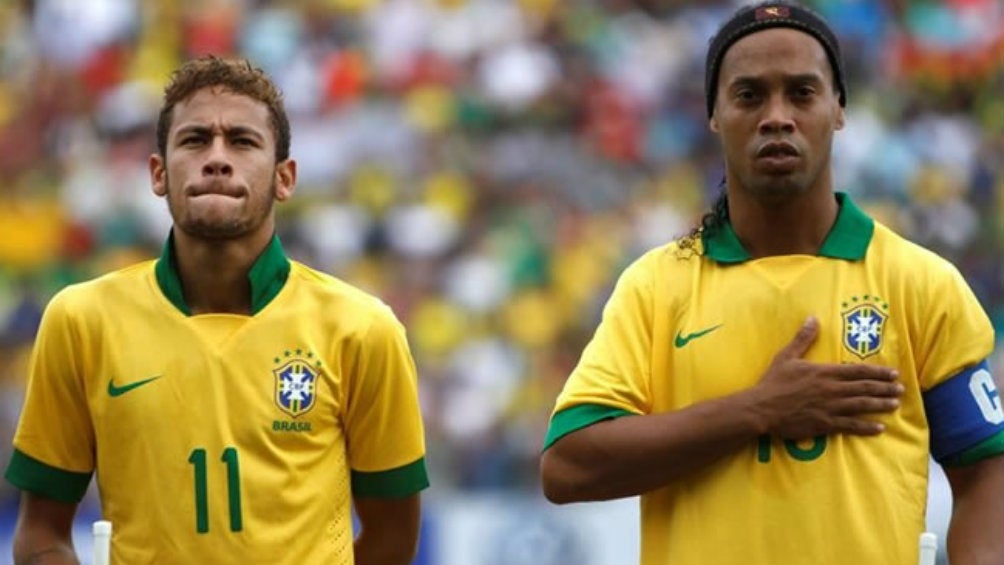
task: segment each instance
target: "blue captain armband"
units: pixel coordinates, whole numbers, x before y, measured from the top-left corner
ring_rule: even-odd
[[[1004,407],[986,360],[958,373],[923,394],[925,410],[929,424],[932,456],[940,463],[1004,431]]]

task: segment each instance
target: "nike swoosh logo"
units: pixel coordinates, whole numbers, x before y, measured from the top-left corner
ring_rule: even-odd
[[[114,379],[109,381],[107,391],[110,397],[117,397],[160,378],[163,375],[159,375],[139,381],[134,382],[118,387],[114,385]]]
[[[674,344],[676,348],[681,348],[688,344],[691,341],[706,335],[718,329],[723,324],[720,324],[695,332],[688,334],[685,336],[678,332],[675,338]]]

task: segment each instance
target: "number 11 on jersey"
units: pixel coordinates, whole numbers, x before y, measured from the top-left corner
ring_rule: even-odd
[[[196,448],[191,453],[187,461],[194,466],[194,486],[196,521],[196,529],[199,534],[209,532],[209,507],[207,469],[207,457],[206,450],[202,448]],[[220,460],[227,465],[227,483],[229,507],[230,530],[235,532],[242,531],[242,514],[240,484],[240,475],[238,453],[235,447],[227,447],[224,451]]]

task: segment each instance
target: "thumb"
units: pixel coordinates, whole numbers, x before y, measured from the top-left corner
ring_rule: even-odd
[[[813,316],[807,318],[794,337],[781,351],[779,356],[789,358],[802,358],[814,342],[818,334],[819,326],[819,321]]]

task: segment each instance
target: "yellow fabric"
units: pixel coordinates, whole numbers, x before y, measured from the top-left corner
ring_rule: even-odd
[[[865,259],[857,261],[809,256],[781,256],[720,265],[693,250],[682,250],[674,243],[647,253],[624,272],[605,310],[603,320],[558,399],[556,413],[575,406],[603,405],[642,415],[670,411],[751,387],[808,316],[820,318],[820,335],[805,358],[817,362],[871,363],[896,367],[906,388],[899,411],[876,418],[888,427],[877,437],[832,436],[788,444],[776,438],[754,443],[693,476],[642,496],[642,565],[816,565],[835,564],[884,565],[916,563],[918,534],[924,530],[928,460],[928,430],[921,393],[989,355],[994,343],[990,322],[955,267],[877,224]],[[844,317],[857,308],[870,308],[873,318],[885,317],[878,350],[855,353],[846,342],[849,326]]]
[[[76,472],[97,471],[104,516],[115,524],[112,562],[131,564],[226,563],[292,565],[352,562],[350,472],[375,472],[399,469],[424,457],[423,429],[418,408],[416,375],[402,327],[386,305],[346,284],[294,262],[287,283],[271,303],[254,316],[218,314],[184,317],[159,291],[151,261],[60,291],[47,308],[31,365],[29,392],[14,443],[19,451],[50,466]],[[313,401],[306,410],[284,410],[276,398],[283,368],[316,373]],[[200,466],[207,495],[208,532],[197,533],[196,485]],[[242,529],[233,532],[233,499],[240,500]],[[229,480],[239,476],[240,496],[229,493]],[[145,384],[126,390],[132,384],[156,377]]]

